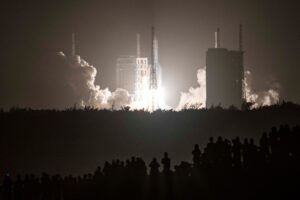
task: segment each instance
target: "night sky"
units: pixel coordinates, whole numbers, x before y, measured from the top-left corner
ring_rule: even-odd
[[[0,106],[5,108],[13,106],[40,108],[46,108],[52,105],[61,105],[70,106],[66,94],[56,81],[58,71],[52,59],[55,52],[62,51],[70,55],[71,37],[72,30],[76,33],[77,53],[97,68],[98,72],[96,82],[101,88],[108,87],[114,91],[116,79],[115,71],[117,58],[121,55],[134,55],[136,51],[136,33],[140,31],[143,56],[150,56],[151,25],[156,27],[159,44],[159,56],[163,71],[163,85],[166,90],[166,101],[169,105],[176,106],[179,100],[180,92],[187,91],[189,87],[197,85],[196,70],[205,66],[205,51],[214,45],[214,31],[219,26],[221,30],[221,46],[231,49],[238,49],[238,24],[243,23],[244,30],[245,69],[251,70],[253,77],[253,84],[254,90],[264,90],[280,83],[280,95],[282,99],[300,103],[300,65],[298,56],[300,43],[299,13],[299,3],[295,0],[282,1],[278,0],[162,0],[103,0],[93,1],[81,0],[59,1],[55,0],[43,1],[16,1],[5,1],[1,3],[0,21],[1,25],[0,38],[1,53],[0,80],[0,89],[1,93]]]

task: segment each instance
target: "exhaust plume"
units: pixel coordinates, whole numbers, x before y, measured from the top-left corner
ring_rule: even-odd
[[[78,55],[67,57],[63,52],[59,52],[57,56],[62,57],[65,63],[67,75],[64,81],[67,82],[76,97],[76,101],[79,106],[84,107],[88,106],[99,109],[119,110],[129,106],[130,107],[134,108],[134,103],[132,97],[127,90],[119,88],[112,92],[107,88],[101,90],[100,86],[95,84],[95,80],[97,73],[97,69],[88,63]],[[265,90],[254,91],[251,86],[252,80],[251,73],[249,70],[245,72],[244,89],[246,101],[252,103],[251,109],[263,106],[267,106],[278,103],[279,99],[279,93],[280,85],[275,81],[266,84],[271,86]],[[200,68],[197,72],[197,81],[199,85],[198,87],[190,87],[188,92],[182,92],[179,103],[175,110],[179,111],[185,109],[200,109],[206,107],[206,68]]]
[[[65,56],[63,52],[59,52],[57,55],[63,57],[67,64],[68,62],[69,74],[67,82],[70,86],[77,97],[77,102],[82,108],[87,106],[99,109],[104,109],[119,110],[131,104],[131,98],[130,94],[126,90],[119,88],[112,92],[107,88],[101,90],[100,86],[95,84],[95,80],[97,73],[97,69],[93,66],[89,64],[78,55],[70,57]]]
[[[190,87],[188,92],[181,92],[181,95],[179,103],[176,109],[178,111],[185,109],[197,109],[204,108],[206,105],[206,68],[199,68],[197,72],[197,81],[199,85],[198,87],[194,88],[195,87]]]
[[[263,106],[269,106],[278,103],[280,98],[279,91],[280,87],[279,83],[275,82],[269,83],[270,86],[269,89],[255,92],[253,91],[251,86],[252,82],[252,75],[250,71],[248,70],[246,71],[245,72],[245,79],[244,81],[246,101],[251,103],[254,104],[250,107],[253,108],[257,108]]]
[[[251,109],[256,108],[263,106],[267,106],[272,105],[278,103],[280,98],[279,91],[280,87],[279,83],[275,82],[268,83],[269,87],[268,89],[254,92],[251,86],[252,78],[251,73],[248,69],[245,73],[245,78],[244,82],[245,92],[246,101],[252,103]],[[202,68],[197,70],[197,81],[199,86],[195,88],[194,87],[190,87],[188,92],[182,92],[179,103],[176,109],[178,111],[185,109],[198,109],[206,107],[206,68]]]

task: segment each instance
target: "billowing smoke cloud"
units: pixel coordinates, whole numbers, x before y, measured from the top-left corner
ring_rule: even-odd
[[[103,89],[100,89],[100,86],[95,84],[95,79],[97,74],[97,70],[94,66],[90,65],[84,60],[80,56],[66,57],[61,51],[57,54],[64,59],[68,65],[69,73],[68,80],[66,80],[71,87],[77,98],[77,102],[79,106],[83,107],[87,106],[100,109],[109,109],[118,110],[131,104],[131,98],[130,94],[126,90],[118,88],[116,91],[112,92],[107,88]]]
[[[251,86],[252,80],[251,73],[248,69],[245,73],[245,77],[244,84],[245,89],[246,101],[252,103],[251,108],[257,108],[261,106],[267,106],[275,104],[279,102],[280,95],[279,94],[280,84],[275,81],[266,82],[267,89],[265,90],[253,91]],[[179,103],[176,110],[189,109],[199,109],[205,107],[206,97],[206,68],[201,68],[203,69],[198,69],[197,74],[197,79],[199,86],[195,88],[191,87],[188,92],[182,92]]]
[[[58,55],[64,62],[61,67],[62,70],[58,73],[66,74],[58,77],[57,82],[68,84],[68,90],[64,89],[66,93],[72,93],[73,99],[77,104],[78,106],[83,107],[87,106],[100,109],[120,110],[121,109],[128,106],[134,108],[133,105],[132,97],[127,90],[119,88],[112,92],[107,88],[101,90],[100,86],[95,84],[95,80],[97,73],[97,69],[78,56],[66,57],[63,52],[59,52]],[[252,81],[251,72],[246,70],[245,75],[245,83],[244,81],[246,100],[252,103],[252,108],[256,108],[262,106],[266,106],[278,103],[279,99],[279,92],[280,86],[276,81],[266,82],[267,89],[254,91],[251,86]],[[179,103],[175,110],[179,111],[185,109],[198,109],[206,107],[206,68],[200,68],[197,72],[197,81],[199,85],[198,87],[190,87],[188,92],[182,92]]]
[[[176,110],[189,109],[199,109],[205,107],[206,99],[206,69],[204,68],[200,68],[202,69],[198,69],[197,74],[197,81],[199,85],[198,87],[194,88],[195,87],[190,87],[188,92],[182,92],[181,95],[179,103],[176,109]]]
[[[252,75],[250,71],[248,70],[246,71],[245,72],[245,93],[247,102],[253,103],[254,104],[250,107],[252,108],[256,108],[262,106],[267,106],[278,103],[279,101],[280,96],[279,94],[280,84],[275,81],[268,83],[268,85],[269,89],[265,90],[256,91],[256,92],[253,91],[251,86],[252,82]]]

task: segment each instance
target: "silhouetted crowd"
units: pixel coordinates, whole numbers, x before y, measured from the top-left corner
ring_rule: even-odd
[[[115,160],[105,163],[103,168],[98,167],[94,173],[76,177],[71,175],[63,177],[59,175],[51,176],[45,173],[38,177],[34,175],[17,176],[16,180],[12,180],[9,175],[5,175],[1,190],[1,199],[6,200],[79,200],[84,199],[89,200],[102,199],[207,199],[296,199],[300,197],[297,190],[300,179],[300,126],[291,128],[287,125],[277,128],[273,127],[269,133],[264,132],[261,137],[257,146],[252,138],[242,140],[238,137],[231,141],[218,136],[216,140],[211,137],[203,152],[196,143],[192,152],[192,163],[183,161],[172,169],[171,164],[171,158],[165,152],[161,160],[154,158],[148,166],[141,157],[133,157],[125,161]]]

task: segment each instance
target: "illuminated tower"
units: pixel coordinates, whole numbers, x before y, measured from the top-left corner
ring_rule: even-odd
[[[155,35],[154,27],[152,27],[152,38],[151,42],[152,44],[151,53],[151,57],[149,60],[145,57],[141,57],[140,46],[140,36],[141,35],[137,34],[137,48],[136,69],[136,73],[135,94],[135,107],[138,109],[145,109],[151,111],[158,109],[163,107],[161,84],[161,69],[158,58],[158,41]]]
[[[243,60],[242,37],[242,27],[240,24],[239,31],[239,50],[229,50],[225,48],[220,48],[220,32],[218,28],[215,34],[215,48],[209,48],[206,54],[206,98],[206,107],[209,108],[212,106],[217,106],[219,105],[225,108],[232,106],[239,108],[241,108],[242,103],[244,94],[243,93],[244,75]]]
[[[151,97],[150,110],[155,110],[159,108],[159,98],[158,89],[160,88],[161,80],[161,70],[158,58],[158,41],[155,34],[155,30],[153,26],[152,29],[152,44],[151,57],[150,76],[150,87]]]
[[[155,34],[155,30],[153,26],[152,28],[152,46],[151,55],[151,59],[150,80],[150,88],[151,90],[155,90],[158,89],[159,86],[160,76],[161,71],[159,62],[158,57],[158,41]]]
[[[122,56],[117,59],[116,74],[116,84],[117,88],[122,88],[127,90],[130,94],[134,94],[135,90],[135,81],[136,61],[136,57],[134,56],[124,55],[126,56]]]
[[[74,65],[76,66],[78,62],[79,64],[80,60],[80,56],[78,55],[76,55],[76,43],[75,34],[76,33],[72,32],[71,37],[71,56],[69,58],[69,62],[71,62],[71,65],[74,66]]]
[[[74,56],[76,55],[76,51],[75,47],[76,49],[75,42],[75,34],[73,31],[72,36],[72,44],[71,55]]]
[[[141,56],[140,42],[140,35],[141,34],[137,33],[137,42],[136,40],[137,46],[137,58],[140,58]]]
[[[150,70],[147,57],[141,57],[140,42],[140,35],[138,32],[137,37],[137,45],[136,50],[137,48],[136,67],[135,86],[135,93],[134,97],[135,101],[135,108],[138,109],[148,109],[148,104],[149,96],[148,98],[149,93],[150,75]]]

